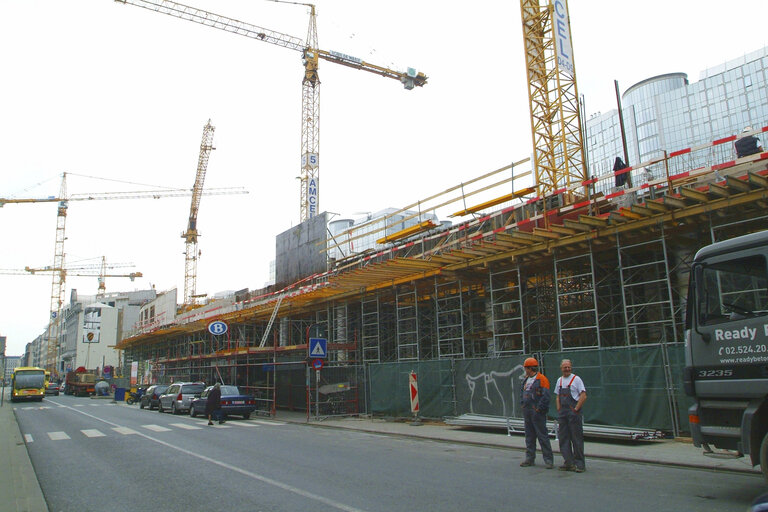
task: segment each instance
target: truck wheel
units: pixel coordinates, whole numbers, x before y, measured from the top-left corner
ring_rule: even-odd
[[[761,470],[765,479],[768,480],[768,434],[766,434],[763,439],[760,450],[760,460]]]

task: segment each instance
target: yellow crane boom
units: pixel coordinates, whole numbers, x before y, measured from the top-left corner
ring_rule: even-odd
[[[318,61],[320,59],[401,81],[407,90],[426,85],[427,75],[410,68],[403,72],[372,64],[340,52],[318,49],[315,5],[295,2],[288,2],[310,7],[310,19],[307,40],[303,41],[299,38],[260,27],[255,25],[169,0],[158,1],[144,0],[114,0],[119,3],[132,5],[268,43],[297,51],[302,52],[305,71],[302,81],[302,121],[300,191],[300,221],[305,221],[320,212],[319,207],[319,94],[320,82],[318,72]]]

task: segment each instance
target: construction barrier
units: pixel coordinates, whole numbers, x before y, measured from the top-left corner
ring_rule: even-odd
[[[550,352],[538,355],[543,373],[548,377],[553,391],[560,373],[559,364],[563,358],[572,359],[574,372],[582,378],[586,386],[588,398],[584,408],[585,423],[614,427],[653,429],[678,434],[688,432],[687,409],[693,402],[682,392],[683,344],[640,346],[563,352]],[[415,371],[419,377],[420,417],[439,419],[470,414],[517,418],[522,417],[519,404],[524,355],[513,357],[373,364],[369,367],[370,413],[405,418],[412,415],[406,385],[410,372]],[[556,418],[554,394],[549,417]]]

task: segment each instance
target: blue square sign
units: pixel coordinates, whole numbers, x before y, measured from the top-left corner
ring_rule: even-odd
[[[327,339],[323,338],[309,338],[309,357],[314,358],[327,358]]]

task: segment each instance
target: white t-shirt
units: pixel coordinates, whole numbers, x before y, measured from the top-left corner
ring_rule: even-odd
[[[582,379],[574,374],[572,374],[566,378],[563,387],[567,387],[570,382],[570,389],[573,400],[578,400],[580,393],[587,391],[583,383]],[[560,390],[563,377],[559,377],[557,381],[554,391],[556,395],[559,395]]]

